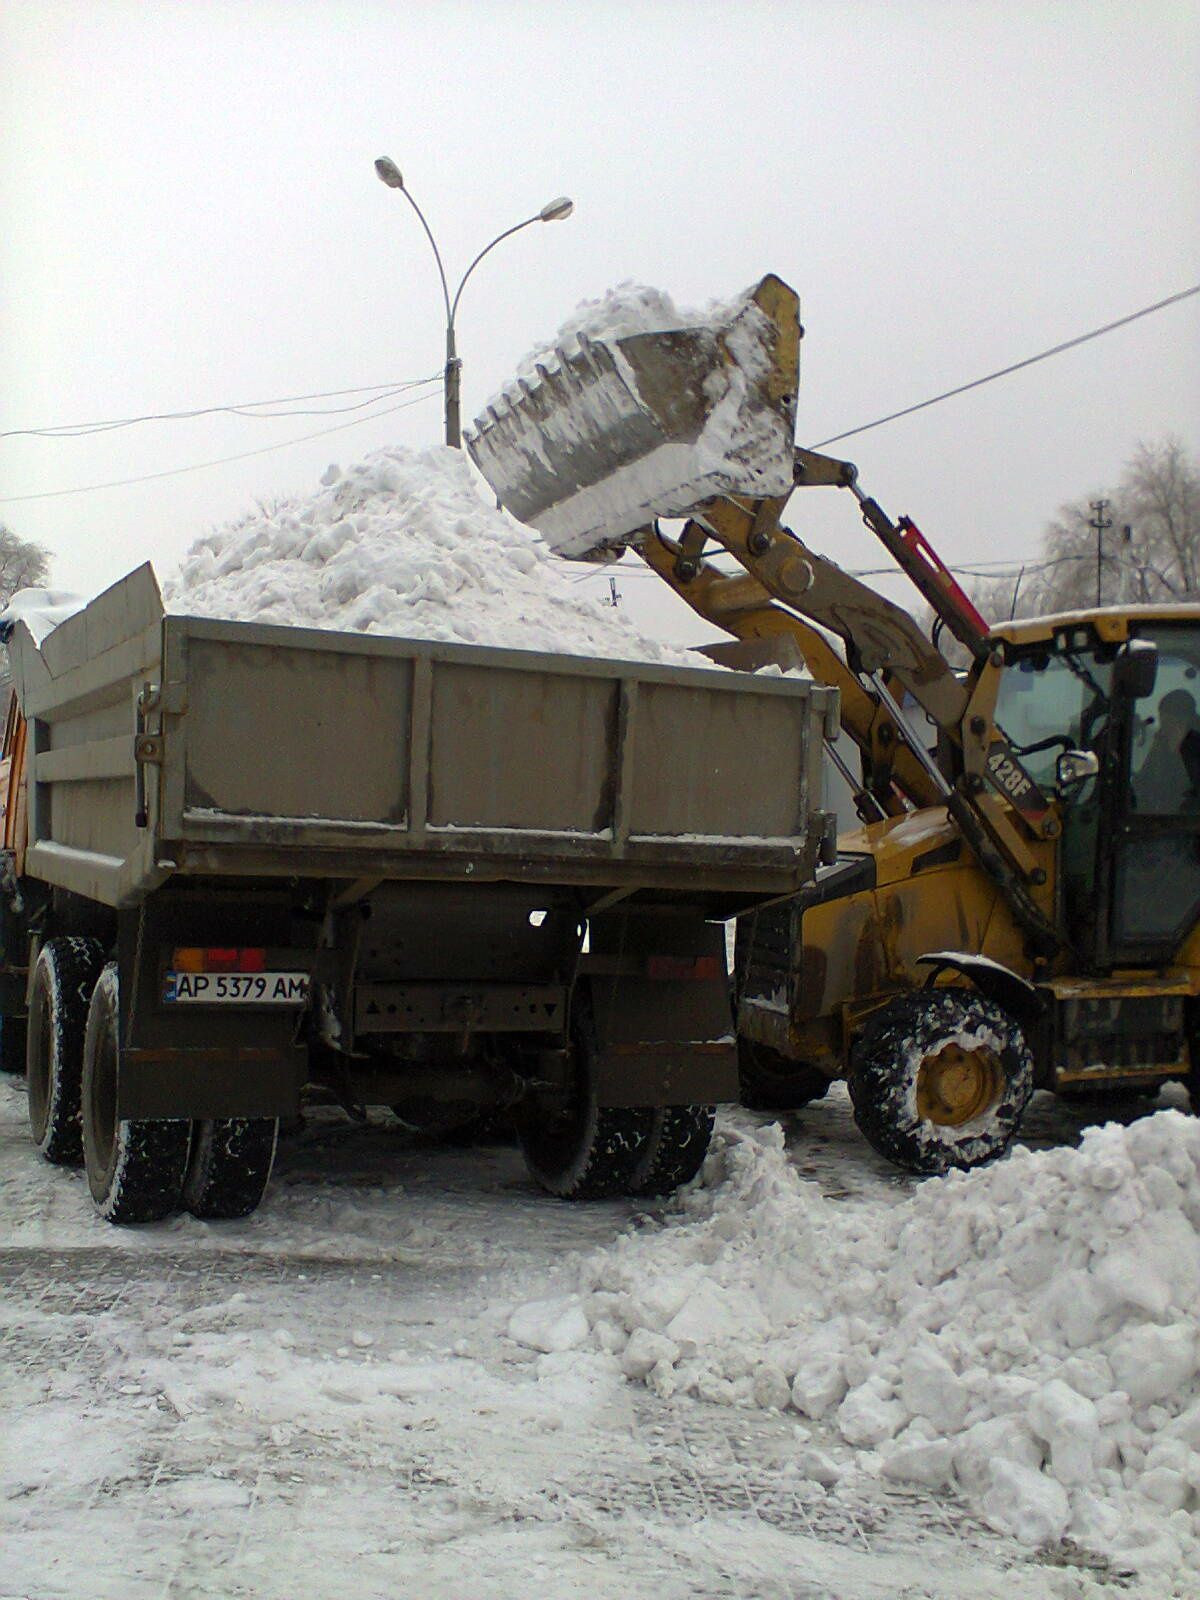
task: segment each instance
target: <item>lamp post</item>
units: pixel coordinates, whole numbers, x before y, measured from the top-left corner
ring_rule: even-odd
[[[505,239],[536,222],[547,222],[565,219],[573,212],[573,203],[568,197],[559,197],[549,202],[536,213],[500,233],[476,255],[464,273],[452,299],[439,249],[424,215],[412,194],[406,187],[400,170],[388,157],[376,159],[374,165],[378,176],[388,187],[400,190],[414,209],[432,248],[440,277],[446,317],[444,388],[445,443],[461,449],[461,423],[460,408],[462,363],[457,353],[455,321],[459,302],[466,283],[483,258]]]

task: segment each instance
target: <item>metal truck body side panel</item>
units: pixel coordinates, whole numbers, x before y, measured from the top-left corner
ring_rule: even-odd
[[[23,623],[13,633],[14,676],[30,732],[30,874],[108,906],[133,904],[172,875],[507,879],[757,897],[797,889],[810,875],[819,839],[808,807],[816,794],[822,730],[837,704],[834,693],[803,682],[735,673],[166,615],[149,567],[136,571],[37,645]]]

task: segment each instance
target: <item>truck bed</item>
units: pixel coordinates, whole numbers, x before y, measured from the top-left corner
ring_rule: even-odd
[[[626,895],[643,887],[709,897],[725,915],[763,897],[791,892],[811,877],[820,843],[821,734],[836,721],[836,693],[800,680],[240,622],[166,615],[152,569],[146,564],[50,633],[40,647],[22,622],[9,643],[17,692],[28,726],[28,841],[22,871],[112,907],[133,903],[172,876],[505,880],[584,884]]]

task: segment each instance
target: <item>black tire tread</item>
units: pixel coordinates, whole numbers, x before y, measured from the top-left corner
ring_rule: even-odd
[[[51,1060],[45,1065],[50,1081],[44,1128],[36,1126],[34,1104],[30,1099],[30,1125],[34,1141],[47,1161],[57,1165],[82,1165],[81,1090],[85,1031],[91,994],[104,964],[104,950],[97,939],[77,936],[58,936],[47,941],[40,949],[35,967],[30,1005],[32,1025],[26,1028],[26,1079],[42,1072],[34,1054],[41,1049],[42,1038],[38,1014],[43,1005],[49,1009]]]
[[[653,1131],[654,1109],[601,1107],[596,1104],[596,1044],[591,1012],[585,993],[577,992],[574,1002],[571,1029],[579,1097],[574,1122],[548,1120],[549,1114],[537,1100],[521,1109],[517,1117],[517,1134],[530,1175],[548,1192],[560,1198],[574,1200],[610,1198],[630,1193]]]
[[[258,1207],[266,1190],[274,1160],[279,1124],[275,1118],[221,1118],[194,1122],[188,1169],[182,1193],[183,1204],[197,1218],[208,1220],[228,1220],[246,1217]]]
[[[88,1121],[85,1117],[85,1161],[91,1193],[99,1216],[115,1224],[138,1224],[161,1220],[179,1208],[191,1141],[191,1121],[139,1119],[117,1122],[111,1151],[91,1151],[86,1135]],[[102,972],[94,990],[88,1016],[84,1047],[83,1095],[89,1095],[100,1050],[116,1047],[120,1029],[116,963],[110,963]]]
[[[649,1141],[631,1183],[631,1193],[643,1196],[665,1196],[697,1176],[707,1155],[715,1121],[715,1106],[684,1105],[656,1109]]]

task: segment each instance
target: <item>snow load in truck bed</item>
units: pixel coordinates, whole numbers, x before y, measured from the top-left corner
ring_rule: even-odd
[[[617,609],[597,603],[531,533],[484,500],[468,460],[460,451],[442,447],[419,452],[391,446],[344,470],[331,465],[313,494],[271,505],[198,539],[164,590],[167,607],[179,613],[602,657],[705,666],[705,658],[646,638]]]

